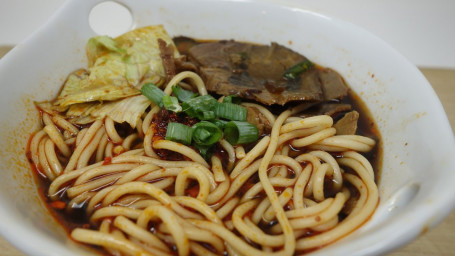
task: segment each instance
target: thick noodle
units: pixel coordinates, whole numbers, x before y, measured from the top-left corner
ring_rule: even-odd
[[[250,103],[243,103],[247,106],[255,105],[273,126],[270,136],[265,136],[253,147],[233,146],[223,139],[219,143],[226,159],[214,154],[207,162],[195,149],[167,140],[153,140],[153,117],[160,110],[156,105],[138,121],[137,128],[125,135],[110,117],[96,121],[82,130],[57,113],[43,113],[44,127],[31,138],[29,154],[38,171],[51,182],[47,192],[51,201],[68,200],[65,211],[71,212],[74,205],[82,206],[90,225],[73,229],[70,236],[76,241],[101,247],[113,255],[292,255],[318,248],[341,238],[362,225],[372,214],[379,200],[373,169],[370,163],[361,153],[371,151],[376,144],[373,139],[357,135],[336,135],[331,116],[296,117],[303,107],[298,106],[287,110],[276,117],[264,107]],[[201,95],[207,93],[201,78],[193,72],[183,72],[175,76],[164,90],[167,95],[171,93],[170,86],[187,79]],[[157,155],[158,150],[173,151],[187,160],[176,161],[162,159]]]

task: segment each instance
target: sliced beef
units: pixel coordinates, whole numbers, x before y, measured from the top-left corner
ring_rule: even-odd
[[[342,77],[335,71],[329,68],[324,68],[326,69],[319,70],[319,78],[321,82],[322,88],[324,95],[324,99],[326,100],[339,99],[346,96],[348,93],[349,88],[346,85]]]
[[[178,58],[175,58],[174,60],[177,73],[184,71],[189,71],[196,72],[198,71],[198,67],[193,63],[188,61],[186,55],[182,55]]]
[[[238,42],[230,40],[217,42],[193,44],[188,50],[189,60],[195,63],[199,68],[199,72],[206,84],[207,90],[223,95],[229,95],[236,94],[243,98],[251,99],[269,105],[276,104],[283,105],[288,102],[295,101],[312,101],[317,102],[329,99],[337,99],[345,96],[348,90],[342,78],[334,71],[330,69],[322,69],[313,67],[297,76],[296,80],[284,79],[283,74],[291,67],[306,60],[305,57],[285,47],[275,43],[268,45],[258,45]],[[192,43],[185,40],[185,44]]]
[[[167,81],[170,81],[175,74],[176,74],[176,70],[174,60],[174,48],[171,44],[166,44],[166,42],[160,38],[159,37],[158,42],[158,43],[160,51],[160,55],[165,72]]]
[[[247,109],[247,121],[253,124],[258,128],[259,136],[271,134],[270,133],[272,129],[272,125],[269,121],[257,108],[253,107],[246,107]]]
[[[198,44],[200,43],[194,39],[184,36],[178,36],[173,38],[173,41],[176,46],[179,53],[184,55],[188,55],[188,53],[189,49]]]
[[[338,116],[340,114],[344,112],[350,111],[353,107],[349,104],[345,104],[336,102],[325,102],[316,105],[310,108],[302,114],[301,113],[301,117],[307,117],[319,115],[328,115],[334,118]]]
[[[359,113],[356,111],[352,111],[345,114],[344,117],[339,120],[334,124],[334,128],[336,129],[336,134],[339,135],[352,135],[356,134],[357,129],[358,125]]]

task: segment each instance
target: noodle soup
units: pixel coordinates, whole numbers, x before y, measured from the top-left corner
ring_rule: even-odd
[[[27,154],[41,186],[39,192],[55,217],[66,227],[71,238],[78,242],[91,245],[105,253],[115,255],[235,255],[278,254],[291,255],[309,252],[334,242],[357,229],[371,217],[379,201],[377,183],[381,160],[381,142],[379,133],[367,110],[336,71],[318,65],[302,55],[275,43],[260,45],[227,40],[215,41],[200,41],[184,37],[170,38],[162,26],[148,26],[131,31],[114,39],[103,36],[91,38],[87,44],[88,67],[70,73],[56,99],[36,103],[43,127],[31,136]]]

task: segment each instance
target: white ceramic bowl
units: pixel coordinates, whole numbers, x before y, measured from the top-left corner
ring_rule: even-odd
[[[453,133],[442,107],[430,85],[416,67],[377,37],[351,24],[308,11],[263,1],[219,1],[203,0],[183,1],[121,0],[133,16],[133,28],[151,24],[164,24],[170,35],[185,35],[197,38],[218,39],[233,39],[261,43],[277,42],[298,51],[321,65],[333,68],[343,75],[354,91],[358,93],[370,109],[382,135],[384,152],[380,185],[380,202],[372,219],[353,233],[337,242],[313,253],[315,255],[371,255],[382,254],[406,243],[439,222],[451,212],[455,205],[455,147]],[[38,116],[32,101],[48,99],[56,94],[68,73],[78,68],[86,66],[85,43],[94,33],[89,24],[89,12],[102,0],[84,1],[75,1],[68,2],[39,30],[5,56],[0,63],[0,82],[2,91],[0,95],[0,140],[2,144],[0,148],[0,233],[16,247],[29,255],[78,255],[91,254],[88,250],[70,241],[63,230],[50,215],[38,196],[36,186],[25,153],[28,137],[38,126]]]

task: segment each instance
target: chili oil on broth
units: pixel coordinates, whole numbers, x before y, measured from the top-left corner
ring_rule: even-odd
[[[29,145],[28,153],[30,161],[36,169],[34,171],[40,184],[40,189],[43,199],[48,205],[50,210],[62,225],[65,226],[69,233],[76,229],[89,229],[97,230],[103,226],[108,228],[99,233],[106,233],[114,237],[122,237],[126,238],[130,236],[112,224],[117,217],[113,216],[105,217],[100,220],[90,221],[90,216],[86,215],[87,208],[87,204],[95,195],[88,196],[85,200],[82,196],[81,201],[76,203],[74,209],[71,208],[73,198],[69,198],[66,193],[74,184],[78,177],[70,179],[59,186],[57,197],[47,194],[51,182],[44,177],[41,165],[35,163],[31,156],[31,150]],[[352,92],[340,102],[351,104],[356,111],[360,114],[358,134],[373,138],[377,142],[371,151],[365,155],[366,159],[374,166],[376,184],[378,183],[380,166],[382,153],[380,136],[371,116],[361,102],[359,97]],[[116,142],[108,134],[106,137],[107,144],[112,143],[112,151],[110,156],[105,154],[99,166],[108,166],[112,164],[121,164],[115,160],[117,156],[140,148],[147,131],[144,129],[131,147],[131,150],[121,150],[122,143]],[[225,198],[222,196],[209,204],[219,211],[221,204],[234,202],[237,198],[241,198],[260,180],[258,176],[258,171],[248,177],[247,181],[234,192],[232,198]],[[146,229],[150,231],[164,241],[163,244],[169,247],[168,253],[174,254],[181,253],[179,246],[172,242],[176,240],[166,232],[160,234],[160,229],[164,228],[162,222],[148,222]],[[229,181],[231,187],[236,180],[227,171],[229,154],[228,149],[218,144],[214,147],[216,151],[214,155],[220,157],[222,169],[227,173],[225,179]],[[232,248],[224,248],[223,252],[217,251],[217,242],[212,241],[213,244],[206,242],[196,242],[192,241],[193,250],[200,252],[215,253],[229,253]],[[143,200],[149,200],[140,195],[136,199],[130,196],[124,195],[110,206],[124,207],[130,206]],[[201,189],[200,184],[193,179],[189,179],[188,186],[184,191],[184,196],[189,196],[193,198],[198,196]],[[260,220],[257,225],[260,229],[268,235],[272,235],[278,231],[272,229],[278,225],[276,219],[267,223]],[[123,140],[133,132],[141,133],[138,129],[132,129],[122,124],[114,124],[115,130]],[[166,149],[158,149],[165,153],[157,156],[162,160],[174,160],[187,161],[192,159],[189,157],[173,151],[173,153],[177,157],[170,159],[166,153]],[[101,185],[82,193],[96,193],[114,185],[122,176],[118,177]],[[268,166],[268,170],[284,167],[288,178],[295,178],[296,174],[294,170],[288,166],[280,164],[272,164]],[[334,228],[333,226],[325,231],[317,231],[313,230],[307,231],[300,231],[297,240],[299,240],[306,236],[311,236],[321,234]],[[126,174],[131,171],[122,170],[93,177],[85,181],[86,183],[121,173]],[[263,189],[252,198],[256,201],[258,206],[267,197],[267,193]],[[234,210],[230,210],[221,220],[231,227],[233,226],[232,215]],[[99,245],[97,247],[104,253],[114,253],[120,249],[115,247],[104,248]],[[226,232],[230,232],[242,238],[241,232],[235,229],[229,231],[225,230],[222,235],[222,239],[230,238],[230,235],[225,235]],[[175,195],[175,187],[171,185],[166,187],[162,190],[172,197]],[[164,162],[154,162],[159,168],[154,171],[176,168],[180,167],[166,167]],[[103,205],[101,200],[91,210],[92,214],[98,210],[109,207]],[[162,177],[145,180],[150,183],[157,183],[166,181],[167,177]],[[294,199],[290,198],[283,208],[290,211],[294,206]],[[247,244],[253,248],[262,248],[259,244],[246,237]],[[312,251],[324,246],[328,244],[324,244],[308,249],[297,249],[296,253]],[[245,212],[243,217],[251,218],[257,208],[255,205],[252,209]],[[280,193],[294,186],[283,187],[277,186],[273,186],[276,193]],[[98,131],[102,133],[101,129],[106,129],[111,121],[104,119]],[[194,214],[198,212],[187,205],[181,205],[180,207]],[[294,152],[289,149],[289,156],[298,153],[310,152],[310,149],[299,149],[299,152]],[[96,157],[93,153],[86,165],[96,164]],[[140,249],[150,253],[159,249],[155,248],[151,249],[146,246]],[[244,147],[247,153],[254,149],[254,145],[249,144]],[[61,164],[65,165],[66,160],[64,160],[57,148],[56,155],[61,158]],[[284,244],[279,246],[273,246],[272,250],[277,251],[285,248]],[[330,243],[335,241],[354,231],[359,225],[357,226]],[[147,156],[144,152],[137,151],[138,156],[153,158],[153,156]],[[85,126],[81,126],[77,127],[78,131],[91,127],[90,123]],[[144,242],[137,242],[137,237],[135,241],[133,238],[133,244],[140,247]],[[299,164],[303,169],[310,164],[305,161]],[[326,191],[322,194],[335,195],[337,191]],[[334,159],[342,158],[340,153],[333,153]],[[136,181],[149,175],[146,173],[135,178]],[[209,224],[210,227],[203,229],[194,229],[215,232]],[[141,123],[145,122],[148,115],[144,114],[141,119]],[[351,186],[347,188],[353,194],[355,194],[355,189]],[[72,237],[74,240],[90,244],[90,241],[81,241],[81,238],[76,239]],[[70,143],[72,152],[76,151],[76,146]],[[324,183],[331,184],[330,178],[326,177]],[[338,214],[341,221],[347,217],[342,214]],[[64,129],[58,126],[59,132],[64,133]],[[144,164],[142,162],[136,162],[138,167]],[[263,153],[256,158],[253,162],[262,157]],[[240,163],[242,159],[236,159],[236,164]],[[158,119],[152,118],[151,124]],[[246,165],[245,169],[251,166],[251,163]],[[224,182],[217,182],[218,187]],[[125,164],[133,162],[129,159]],[[263,134],[263,138],[268,136],[268,134]],[[368,220],[370,215],[362,221]],[[131,159],[136,159],[134,154]],[[267,207],[268,211],[273,208]],[[335,117],[334,122],[339,118]],[[224,195],[230,192],[227,190]],[[107,130],[103,133],[107,134]],[[119,150],[115,151],[116,147]],[[277,149],[282,151],[282,148]],[[134,218],[130,219],[134,221]],[[326,187],[331,188],[327,185]]]

